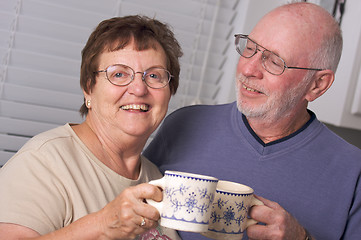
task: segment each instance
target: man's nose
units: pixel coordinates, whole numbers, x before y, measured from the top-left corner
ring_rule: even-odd
[[[256,77],[261,78],[263,69],[262,62],[262,51],[260,50],[256,50],[256,52],[252,57],[248,58],[242,57],[242,55],[239,59],[237,67],[237,73],[240,73],[247,77]]]

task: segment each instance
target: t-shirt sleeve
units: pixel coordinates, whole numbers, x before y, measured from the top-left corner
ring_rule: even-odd
[[[5,164],[1,170],[0,179],[0,222],[13,223],[28,227],[43,235],[47,233],[63,227],[66,220],[67,211],[71,211],[69,204],[67,204],[67,200],[66,192],[60,180],[54,172],[55,170],[50,161],[46,161],[45,157],[39,153],[27,152],[23,152],[17,154]]]

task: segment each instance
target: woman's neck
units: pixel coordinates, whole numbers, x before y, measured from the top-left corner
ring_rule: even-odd
[[[71,126],[78,136],[93,154],[105,165],[111,169],[115,172],[122,176],[133,180],[138,179],[140,172],[140,167],[141,163],[140,158],[141,151],[142,149],[132,144],[125,141],[123,142],[121,138],[111,139],[108,137],[96,132],[102,132],[92,128],[92,124],[87,121],[85,121],[78,125]]]

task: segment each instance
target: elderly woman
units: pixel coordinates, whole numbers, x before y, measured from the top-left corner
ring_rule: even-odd
[[[140,16],[121,17],[102,21],[89,38],[82,52],[82,59],[80,83],[84,94],[84,104],[79,111],[87,117],[82,124],[68,124],[35,136],[0,170],[0,239],[77,239],[178,239],[175,231],[157,226],[159,215],[157,210],[143,201],[148,198],[157,201],[162,199],[161,191],[155,186],[145,183],[150,180],[160,178],[161,174],[153,164],[140,154],[150,135],[159,125],[165,116],[170,98],[177,90],[179,78],[179,58],[182,54],[181,48],[170,29],[164,24],[156,20]]]

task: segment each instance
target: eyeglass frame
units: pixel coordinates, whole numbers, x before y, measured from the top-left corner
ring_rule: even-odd
[[[264,69],[268,72],[273,75],[279,76],[279,75],[283,74],[286,68],[291,69],[311,70],[314,71],[322,71],[326,69],[315,68],[295,67],[291,66],[287,66],[286,62],[277,54],[272,51],[269,50],[256,42],[250,38],[249,39],[249,35],[241,34],[236,34],[234,35],[235,39],[235,42],[236,50],[242,57],[246,58],[250,58],[253,57],[259,50],[262,54],[262,65]],[[282,62],[284,67],[283,66],[283,70],[281,73],[277,74],[271,72],[265,67],[264,62],[264,52],[267,51],[273,54],[279,58]],[[251,56],[247,57],[243,55],[238,47],[237,41],[241,38],[246,39],[249,41],[253,42],[256,46],[254,53]],[[264,50],[259,49],[259,47],[262,47]]]
[[[106,69],[96,71],[92,73],[106,72],[105,73],[106,77],[108,81],[112,84],[116,86],[126,86],[130,84],[135,78],[135,74],[139,73],[142,74],[142,80],[146,85],[147,86],[153,89],[161,89],[169,85],[170,80],[174,77],[168,70],[162,67],[153,67],[149,68],[142,72],[141,71],[135,72],[134,69],[127,65],[123,64],[112,64],[105,68]],[[114,66],[121,66],[129,68],[133,73],[131,76],[131,80],[128,83],[124,84],[118,84],[114,83],[109,79],[108,74],[108,69]],[[145,75],[146,76],[149,70],[151,70],[152,69],[161,69],[165,71],[168,75],[168,80],[163,87],[151,87],[145,79]]]

